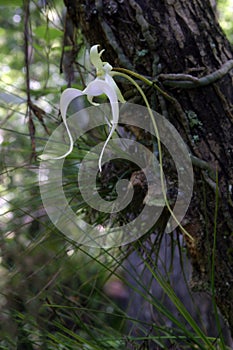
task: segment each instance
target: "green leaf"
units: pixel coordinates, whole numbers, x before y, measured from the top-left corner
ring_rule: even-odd
[[[61,37],[63,32],[55,28],[51,28],[46,25],[41,25],[43,26],[38,26],[38,27],[34,29],[34,33],[37,38],[43,39],[47,41],[48,43],[50,40],[54,40]]]

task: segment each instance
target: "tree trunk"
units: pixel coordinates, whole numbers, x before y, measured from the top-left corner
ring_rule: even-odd
[[[215,296],[217,304],[230,326],[233,336],[233,189],[233,89],[232,85],[233,73],[233,50],[219,26],[213,9],[209,0],[184,1],[180,0],[137,0],[121,1],[105,0],[101,1],[65,0],[69,15],[76,26],[80,28],[90,45],[99,44],[105,49],[104,58],[114,66],[127,68],[155,79],[162,89],[175,99],[171,101],[158,94],[156,111],[167,116],[177,129],[188,146],[192,155],[195,177],[194,191],[192,201],[184,222],[186,230],[190,232],[195,240],[191,241],[186,238],[193,269],[191,284],[194,290],[210,291],[211,277],[211,264],[214,240],[214,233],[216,228],[215,275]],[[217,220],[215,218],[217,201],[218,203]]]

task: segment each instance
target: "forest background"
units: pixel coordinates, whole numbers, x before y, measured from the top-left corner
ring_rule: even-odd
[[[190,283],[192,269],[188,256],[187,244],[176,230],[172,235],[158,234],[154,232],[126,247],[110,249],[88,249],[73,243],[57,230],[47,216],[42,204],[38,180],[39,161],[37,156],[42,153],[49,136],[61,122],[59,102],[62,91],[68,86],[83,89],[87,80],[94,72],[88,63],[87,50],[91,49],[80,29],[74,29],[74,25],[66,13],[66,7],[63,1],[25,1],[14,0],[8,4],[0,0],[0,53],[1,59],[0,82],[0,281],[0,349],[136,349],[226,349],[232,346],[230,331],[219,312],[214,298],[201,290],[193,292]],[[65,192],[75,210],[95,225],[103,224],[109,220],[108,216],[96,213],[84,202],[76,187],[77,167],[84,153],[76,151],[66,160],[64,168]],[[219,0],[215,9],[221,26],[229,41],[233,44],[233,1]],[[103,197],[114,191],[116,179],[110,175],[108,185],[102,187]],[[80,141],[79,148],[86,153],[96,140],[90,135],[89,139]],[[106,130],[98,130],[98,136],[103,140],[106,135]],[[191,121],[194,127],[202,127],[194,117]]]

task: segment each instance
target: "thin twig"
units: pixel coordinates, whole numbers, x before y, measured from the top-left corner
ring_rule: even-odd
[[[31,33],[30,28],[29,22],[30,20],[30,1],[28,0],[24,0],[24,15],[25,13],[24,22],[24,50],[25,62],[26,80],[26,84],[27,104],[26,117],[28,117],[28,126],[31,139],[32,151],[31,159],[35,158],[36,154],[35,149],[35,126],[32,117],[31,103],[30,88],[30,70],[29,66],[30,62],[29,57],[29,44],[28,46],[30,34]]]

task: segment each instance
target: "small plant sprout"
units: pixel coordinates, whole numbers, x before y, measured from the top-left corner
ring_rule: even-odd
[[[61,115],[69,137],[70,145],[69,150],[63,155],[52,159],[60,159],[64,158],[72,152],[74,142],[70,131],[67,122],[66,116],[68,107],[72,101],[77,97],[86,95],[89,102],[94,105],[98,105],[93,101],[93,97],[99,96],[103,94],[107,96],[109,100],[111,106],[112,116],[111,129],[106,141],[105,142],[103,148],[99,157],[99,166],[100,172],[102,169],[101,163],[104,151],[113,133],[117,126],[119,118],[119,108],[118,101],[124,103],[125,101],[119,89],[112,76],[112,66],[108,62],[104,62],[101,60],[101,56],[104,50],[98,52],[98,45],[94,45],[90,51],[90,60],[96,69],[96,78],[87,85],[83,91],[78,89],[71,88],[67,88],[62,94],[60,100],[60,107]],[[50,158],[45,154],[40,156],[40,160],[45,160]]]

